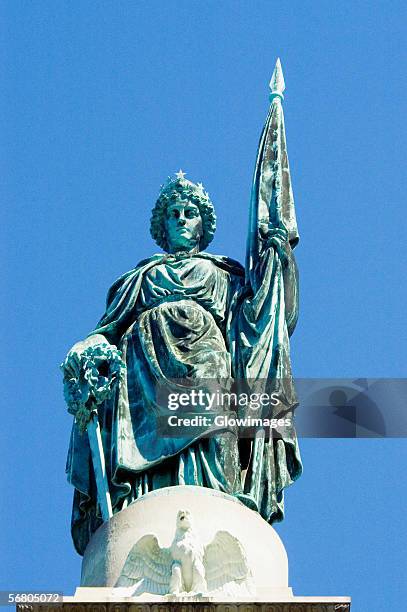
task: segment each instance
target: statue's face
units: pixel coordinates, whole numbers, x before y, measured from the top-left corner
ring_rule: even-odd
[[[166,236],[170,252],[185,251],[190,251],[199,248],[199,243],[203,233],[202,219],[200,213],[199,208],[189,200],[177,199],[176,201],[168,205],[166,212]]]

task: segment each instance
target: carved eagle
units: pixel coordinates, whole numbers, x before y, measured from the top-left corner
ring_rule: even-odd
[[[128,555],[120,575],[116,583],[115,587],[134,587],[133,595],[148,593],[161,595],[201,594],[233,589],[236,585],[247,587],[250,591],[251,575],[244,550],[239,540],[226,531],[218,531],[210,544],[204,546],[194,529],[190,512],[186,510],[179,510],[177,517],[176,531],[173,542],[169,548],[160,547],[157,537],[152,534],[145,535],[135,543]]]

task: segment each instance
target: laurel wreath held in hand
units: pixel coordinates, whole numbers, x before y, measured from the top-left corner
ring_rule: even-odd
[[[82,352],[80,358],[79,376],[72,376],[72,368],[68,367],[70,363],[69,354],[61,366],[64,376],[64,396],[68,406],[68,412],[74,415],[80,431],[84,432],[95,408],[111,396],[122,372],[127,368],[122,358],[122,353],[113,346],[106,344],[101,344],[89,347]]]

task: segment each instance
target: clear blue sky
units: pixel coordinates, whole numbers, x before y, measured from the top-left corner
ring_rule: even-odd
[[[405,2],[251,1],[105,1],[1,1],[1,112],[2,288],[2,373],[0,589],[59,589],[70,595],[80,581],[80,559],[72,548],[69,531],[72,489],[65,483],[64,464],[72,419],[65,411],[59,365],[69,347],[92,329],[103,310],[106,291],[115,278],[158,249],[149,237],[149,216],[161,182],[181,167],[192,180],[203,181],[216,206],[220,224],[210,251],[244,260],[249,192],[258,139],[268,108],[268,84],[276,57],[281,56],[287,86],[284,106],[290,160],[301,240],[297,253],[301,276],[301,318],[291,345],[296,376],[403,377],[406,373],[406,210],[405,135],[406,65]],[[305,475],[286,495],[286,522],[277,528],[289,553],[290,581],[297,595],[352,595],[356,612],[392,611],[406,594],[405,527],[407,440],[302,440]]]

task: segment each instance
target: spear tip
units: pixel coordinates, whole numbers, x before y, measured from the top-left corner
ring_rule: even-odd
[[[283,93],[285,89],[285,83],[280,58],[277,59],[274,70],[269,84],[271,92],[272,97],[278,96],[283,98]]]

